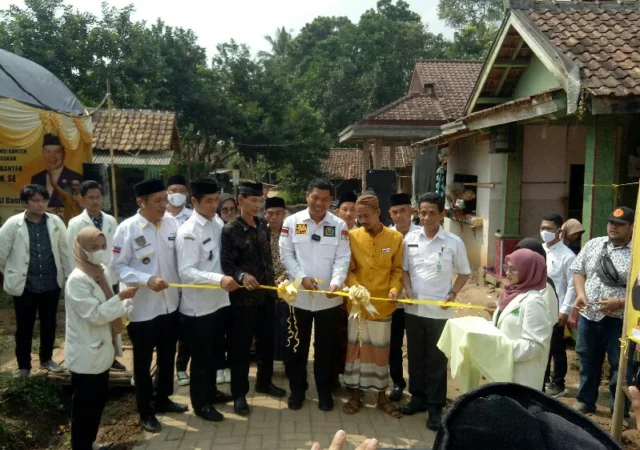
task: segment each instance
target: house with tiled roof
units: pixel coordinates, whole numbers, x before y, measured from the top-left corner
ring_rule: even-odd
[[[469,61],[417,60],[406,95],[368,115],[345,129],[339,135],[339,143],[355,147],[347,149],[343,148],[331,150],[328,158],[323,165],[323,170],[328,177],[342,181],[338,194],[342,190],[364,191],[367,187],[367,171],[385,169],[395,171],[395,187],[398,191],[412,193],[428,181],[421,176],[426,173],[425,167],[437,165],[437,147],[412,152],[410,148],[411,143],[439,134],[441,126],[461,116],[482,66],[480,61]]]
[[[586,230],[582,241],[605,234],[608,217],[613,208],[620,205],[636,206],[640,170],[640,1],[569,1],[506,0],[504,20],[460,116],[441,126],[439,134],[414,144],[415,148],[438,146],[447,157],[447,183],[459,181],[476,191],[476,207],[472,215],[446,219],[446,227],[463,238],[472,262],[477,267],[494,267],[499,278],[504,257],[519,239],[539,235],[540,218],[551,213],[581,220]]]
[[[132,185],[145,179],[161,177],[161,171],[169,166],[175,153],[179,153],[181,149],[175,112],[165,111],[115,109],[110,111],[102,109],[93,112],[93,163],[111,166],[111,149],[113,149],[113,159],[117,180],[118,216],[127,217],[135,213],[137,207],[132,192]],[[104,181],[104,185],[109,185],[111,180],[111,173]]]

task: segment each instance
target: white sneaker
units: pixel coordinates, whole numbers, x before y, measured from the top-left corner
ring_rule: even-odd
[[[131,386],[134,387],[135,387],[135,381],[134,376],[132,376],[130,382]]]
[[[50,372],[56,373],[60,373],[64,371],[64,368],[62,367],[52,360],[50,360],[44,363],[41,363],[40,367],[42,370],[46,370]]]
[[[216,384],[222,384],[225,382],[224,371],[222,370],[217,370],[216,375]]]
[[[224,382],[227,383],[231,383],[231,374],[230,369],[224,369]]]
[[[190,381],[189,377],[186,372],[182,371],[178,371],[180,372],[177,372],[178,385],[181,386],[185,386],[189,385]]]

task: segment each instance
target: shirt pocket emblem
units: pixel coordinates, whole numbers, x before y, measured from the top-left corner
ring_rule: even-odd
[[[140,236],[134,239],[135,243],[140,247],[144,246],[146,244],[146,240],[144,236]]]
[[[323,229],[323,236],[326,237],[336,237],[336,227],[334,226],[324,226]]]

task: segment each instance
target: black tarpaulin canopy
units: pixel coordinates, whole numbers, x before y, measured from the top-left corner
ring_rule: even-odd
[[[82,116],[86,115],[85,109],[67,86],[45,68],[31,61],[4,50],[0,50],[0,98],[12,99],[36,108],[77,116]]]

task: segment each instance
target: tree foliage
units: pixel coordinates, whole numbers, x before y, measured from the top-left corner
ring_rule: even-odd
[[[60,78],[88,106],[95,106],[104,98],[106,83],[110,82],[115,107],[171,110],[176,112],[185,151],[178,163],[191,176],[203,175],[220,166],[239,167],[248,175],[268,179],[281,185],[295,195],[319,172],[320,161],[337,141],[338,132],[367,114],[405,94],[415,60],[419,58],[478,58],[486,52],[496,26],[484,22],[495,19],[495,0],[482,0],[483,7],[470,0],[440,0],[440,16],[459,29],[453,42],[430,32],[420,16],[403,0],[379,0],[375,8],[365,11],[356,23],[345,17],[317,17],[294,36],[283,26],[272,36],[265,36],[272,49],[254,57],[247,46],[232,40],[218,46],[209,59],[192,30],[168,26],[161,20],[151,23],[133,20],[134,7],[115,8],[105,3],[98,17],[64,5],[63,0],[25,0],[25,7],[11,6],[0,14],[0,46],[44,66]]]

